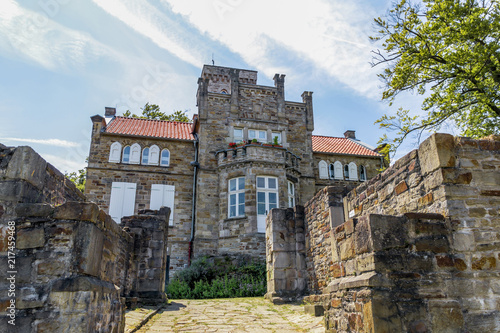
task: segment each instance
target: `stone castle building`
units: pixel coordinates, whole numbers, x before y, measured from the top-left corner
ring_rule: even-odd
[[[105,117],[98,115],[91,117],[93,124],[85,194],[119,222],[122,217],[136,214],[143,209],[158,209],[163,205],[171,208],[169,237],[170,271],[185,267],[193,256],[208,255],[241,254],[265,258],[266,215],[271,209],[304,205],[320,189],[328,185],[344,189],[345,193],[378,174],[384,160],[376,150],[356,139],[354,131],[348,131],[341,137],[313,136],[314,126],[312,92],[306,91],[302,94],[302,102],[285,101],[284,75],[275,74],[274,87],[257,85],[257,71],[205,65],[198,81],[197,103],[198,111],[191,123],[138,119],[116,116],[115,108],[106,108]]]

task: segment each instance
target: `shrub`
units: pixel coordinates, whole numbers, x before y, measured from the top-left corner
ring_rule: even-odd
[[[233,264],[227,256],[225,260],[216,262],[206,257],[193,261],[190,267],[176,273],[167,287],[167,293],[169,298],[174,299],[197,299],[220,298],[263,296],[267,290],[265,265],[259,262],[241,263]]]

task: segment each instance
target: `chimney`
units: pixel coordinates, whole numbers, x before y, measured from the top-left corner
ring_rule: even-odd
[[[355,131],[353,130],[347,130],[344,134],[344,136],[345,138],[356,139],[355,135]]]
[[[105,117],[114,117],[116,114],[116,108],[109,107],[105,107]]]

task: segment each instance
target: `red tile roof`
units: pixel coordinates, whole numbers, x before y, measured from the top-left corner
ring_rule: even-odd
[[[121,134],[141,136],[161,138],[167,138],[189,140],[195,140],[194,136],[191,134],[192,128],[192,123],[187,123],[171,121],[153,120],[132,118],[117,116],[108,124],[105,130],[106,133]]]
[[[346,138],[332,137],[312,135],[312,144],[313,152],[318,152],[338,154],[343,154],[363,156],[382,156],[374,151],[350,139]]]

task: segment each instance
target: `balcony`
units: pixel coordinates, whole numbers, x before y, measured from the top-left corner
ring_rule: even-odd
[[[264,162],[278,164],[282,164],[287,169],[291,168],[299,172],[299,167],[300,157],[299,157],[281,146],[275,146],[268,144],[262,144],[247,144],[236,147],[218,151],[215,153],[217,158],[219,167],[241,163],[256,162]]]

